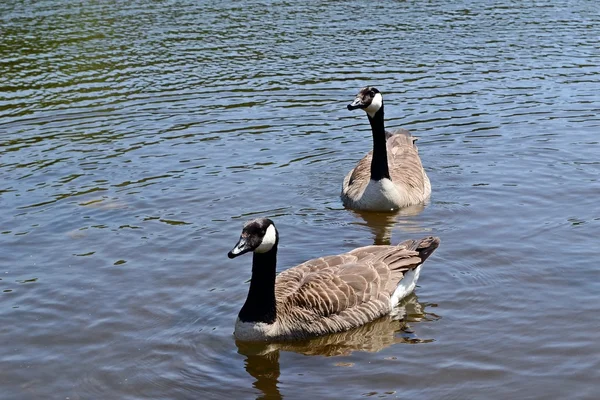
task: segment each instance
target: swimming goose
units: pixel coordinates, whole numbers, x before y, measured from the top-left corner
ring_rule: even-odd
[[[360,160],[357,166],[347,174],[343,182],[341,197],[344,205],[351,209],[375,211],[389,211],[423,202],[430,196],[431,190],[430,182],[422,166],[415,143],[416,139],[407,130],[401,129],[391,133],[384,129],[384,105],[382,95],[379,90],[373,87],[364,87],[357,95],[354,101],[347,106],[348,110],[361,109],[366,112],[372,129],[373,145],[373,150]]]
[[[400,300],[414,290],[422,264],[439,245],[439,237],[428,237],[417,240],[408,240],[395,246],[375,245],[357,248],[347,253],[313,259],[282,272],[276,278],[276,260],[279,235],[273,221],[264,217],[247,222],[244,226],[239,241],[228,254],[229,259],[253,251],[252,274],[248,295],[236,322],[234,335],[237,340],[248,341],[291,340],[344,331],[357,327],[390,313]]]

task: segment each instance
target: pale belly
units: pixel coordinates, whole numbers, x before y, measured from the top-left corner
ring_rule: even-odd
[[[388,179],[383,179],[378,181],[370,180],[361,197],[356,203],[357,208],[361,209],[377,211],[387,211],[394,210],[407,205],[411,202],[402,195],[394,183]]]
[[[235,325],[234,336],[237,340],[248,341],[265,341],[277,335],[275,324],[269,324],[262,322],[243,322],[238,318]]]

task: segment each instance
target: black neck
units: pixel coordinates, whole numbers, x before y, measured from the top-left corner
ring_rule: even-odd
[[[367,114],[371,125],[373,140],[373,155],[371,165],[371,179],[377,181],[385,178],[390,179],[387,157],[386,138],[384,123],[384,109],[382,104],[381,108],[377,111],[373,117]]]
[[[253,258],[251,283],[246,301],[239,314],[240,320],[244,322],[256,322],[273,323],[276,318],[276,310],[275,289],[276,267],[277,244],[275,244],[271,250],[265,253],[254,253]]]

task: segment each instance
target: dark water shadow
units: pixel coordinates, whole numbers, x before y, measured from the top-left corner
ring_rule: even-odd
[[[279,357],[280,351],[287,351],[312,356],[323,356],[328,357],[347,356],[356,351],[371,352],[378,352],[392,345],[400,343],[410,344],[429,343],[435,340],[431,338],[419,338],[413,331],[410,324],[422,321],[435,321],[441,317],[425,310],[427,305],[418,301],[418,297],[413,293],[406,298],[394,309],[393,313],[377,320],[350,331],[318,337],[307,340],[288,342],[260,343],[236,341],[238,353],[246,356],[245,369],[255,380],[253,387],[259,390],[263,394],[256,398],[263,399],[279,399],[283,397],[279,391],[279,384],[280,370]]]
[[[364,222],[357,222],[357,224],[367,226],[371,231],[374,237],[374,245],[391,245],[391,238],[393,227],[398,227],[403,231],[409,233],[421,233],[423,229],[412,217],[420,214],[425,209],[425,204],[419,204],[401,209],[393,213],[385,213],[361,211],[352,210],[352,213]],[[407,238],[399,238],[399,242]]]

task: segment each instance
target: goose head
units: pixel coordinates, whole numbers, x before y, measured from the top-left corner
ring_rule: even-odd
[[[369,86],[360,90],[356,96],[353,102],[347,106],[348,110],[362,109],[372,118],[383,106],[383,100],[382,96],[380,92],[376,87]]]
[[[228,258],[234,258],[245,253],[252,251],[255,253],[265,253],[270,251],[273,247],[277,245],[279,239],[277,230],[274,224],[270,219],[264,218],[259,218],[250,221],[245,224],[238,242],[228,254]]]

